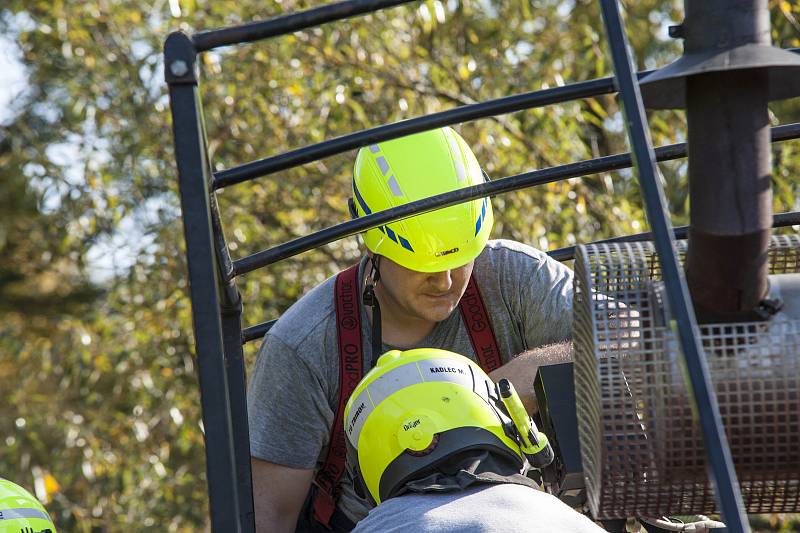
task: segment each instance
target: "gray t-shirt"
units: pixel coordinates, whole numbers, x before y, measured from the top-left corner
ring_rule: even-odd
[[[248,386],[248,405],[251,454],[257,458],[297,469],[317,469],[324,461],[332,425],[338,404],[339,382],[339,360],[333,296],[335,278],[330,278],[310,291],[289,308],[265,336]],[[504,363],[527,349],[570,338],[572,319],[572,271],[540,251],[517,242],[505,240],[492,240],[476,260],[473,273],[487,309]],[[477,360],[460,313],[456,310],[416,346],[447,349]],[[369,506],[355,494],[351,479],[345,474],[342,479],[342,493],[338,506],[351,520],[357,521],[365,516]],[[363,305],[361,317],[365,372],[371,362],[371,326]],[[358,278],[363,282],[364,260]],[[385,351],[394,348],[384,344]]]
[[[603,533],[603,529],[550,494],[528,487],[512,484],[480,485],[461,491],[441,493],[410,494],[389,499],[371,510],[366,518],[359,522],[352,533],[583,533]]]

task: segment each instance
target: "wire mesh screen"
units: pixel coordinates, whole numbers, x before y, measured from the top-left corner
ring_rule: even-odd
[[[684,382],[676,332],[671,327],[657,256],[651,243],[623,243],[579,246],[575,262],[576,281],[574,314],[575,385],[581,447],[589,505],[596,518],[705,513],[715,513],[714,493],[708,478],[702,437]],[[795,512],[800,510],[800,322],[778,315],[769,322],[701,325],[700,333],[748,513]],[[800,273],[800,236],[782,236],[772,238],[769,255],[771,274]],[[686,242],[677,243],[681,261],[686,253]]]

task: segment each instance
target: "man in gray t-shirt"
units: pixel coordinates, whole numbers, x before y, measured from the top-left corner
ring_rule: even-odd
[[[385,351],[393,348],[438,347],[476,358],[466,326],[456,308],[472,276],[484,302],[504,365],[490,374],[495,381],[505,376],[513,382],[530,409],[533,376],[540,361],[532,357],[512,358],[525,350],[570,337],[572,317],[572,272],[540,251],[513,241],[489,241],[493,218],[490,201],[481,198],[368,230],[363,236],[369,252],[359,265],[358,286],[379,305],[360,307],[365,371],[371,367],[375,350]],[[293,531],[315,473],[325,459],[338,404],[340,372],[334,296],[334,277],[307,293],[287,311],[266,335],[247,389],[256,520],[259,531]],[[483,174],[466,142],[448,127],[361,148],[355,164],[353,216],[363,216],[448,191],[483,183]],[[357,522],[369,512],[366,503],[357,497],[347,474],[342,478],[337,510],[348,521]]]

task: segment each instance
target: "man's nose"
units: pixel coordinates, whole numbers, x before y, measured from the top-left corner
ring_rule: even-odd
[[[446,271],[431,273],[429,276],[430,281],[433,286],[437,291],[442,292],[448,291],[452,286],[452,273],[451,269]]]

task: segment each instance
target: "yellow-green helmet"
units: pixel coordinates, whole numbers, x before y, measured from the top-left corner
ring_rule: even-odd
[[[17,533],[24,532],[47,533],[56,533],[55,527],[47,512],[40,502],[24,488],[10,481],[0,478],[0,533]]]
[[[467,358],[449,351],[429,348],[420,348],[403,351],[393,350],[382,355],[373,369],[367,373],[355,389],[345,408],[344,424],[349,467],[353,469],[356,485],[366,489],[369,498],[376,504],[397,495],[407,482],[423,477],[456,455],[471,450],[490,450],[524,467],[525,459],[513,435],[513,425],[503,409],[494,384],[478,365]]]
[[[484,176],[480,166],[469,146],[452,128],[446,127],[363,147],[357,154],[354,171],[353,189],[355,217],[363,216],[443,193],[482,183]],[[479,255],[487,242],[494,220],[489,198],[481,198],[394,222],[366,231],[364,237],[366,245],[373,253],[385,256],[408,269],[420,272],[438,272],[457,268],[468,263]]]

